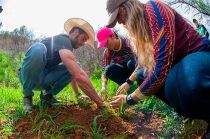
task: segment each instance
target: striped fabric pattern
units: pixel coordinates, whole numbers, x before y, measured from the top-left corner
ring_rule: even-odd
[[[166,5],[162,3],[154,1],[149,1],[151,2],[147,4],[146,9],[146,13],[150,22],[149,21],[149,25],[152,30],[152,36],[154,45],[155,53],[155,64],[154,68],[140,87],[141,91],[145,93],[146,95],[150,95],[151,92],[155,92],[158,91],[164,82],[167,74],[168,74],[172,64],[173,58],[173,54],[175,42],[175,26],[174,21],[175,19],[173,11]],[[166,52],[170,53],[171,54],[167,54]]]
[[[144,82],[140,86],[140,90],[143,94],[148,96],[158,91],[164,84],[167,76],[172,67],[181,59],[188,54],[199,50],[202,45],[203,45],[201,36],[196,36],[198,35],[194,29],[185,21],[183,19],[179,14],[178,18],[180,19],[180,23],[183,23],[183,27],[176,24],[177,17],[177,13],[167,5],[157,0],[153,0],[155,1],[150,1],[146,3],[145,12],[146,18],[148,19],[148,23],[152,33],[152,39],[153,43],[154,51],[155,64],[152,70],[148,75]],[[176,57],[179,56],[179,59]],[[178,37],[181,36],[182,38]],[[179,31],[182,30],[182,32]]]

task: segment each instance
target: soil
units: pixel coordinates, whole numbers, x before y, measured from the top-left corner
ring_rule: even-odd
[[[70,105],[68,106],[61,106],[54,108],[47,108],[47,110],[42,113],[36,109],[34,111],[18,121],[15,125],[15,134],[9,138],[17,139],[18,138],[22,139],[49,138],[51,133],[55,135],[55,133],[59,134],[59,138],[90,139],[95,138],[90,134],[93,129],[93,121],[96,116],[99,115],[97,119],[97,127],[101,126],[101,134],[103,137],[114,138],[136,139],[139,137],[146,139],[157,139],[156,133],[160,132],[163,128],[164,121],[158,115],[144,112],[135,112],[134,109],[127,109],[126,114],[123,119],[118,116],[114,116],[114,115],[106,117],[106,114],[102,115],[101,110],[97,109],[95,106],[83,107],[79,105]],[[65,123],[69,121],[74,124],[72,125],[82,126],[82,128],[68,128],[64,128]],[[194,135],[193,138],[199,139],[201,137],[198,135]],[[46,135],[44,131],[50,134]]]

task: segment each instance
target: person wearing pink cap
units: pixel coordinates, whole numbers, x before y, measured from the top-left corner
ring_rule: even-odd
[[[105,93],[106,91],[107,79],[109,79],[113,81],[119,85],[121,85],[126,82],[127,84],[128,82],[130,86],[134,83],[129,78],[135,69],[135,58],[134,54],[131,49],[131,45],[129,40],[128,39],[121,36],[117,36],[119,35],[111,29],[105,27],[100,29],[97,33],[98,44],[97,48],[101,48],[105,47],[103,60],[102,64],[103,68],[102,77],[102,86],[101,93]]]
[[[114,97],[110,103],[111,107],[119,107],[125,102],[130,105],[134,105],[143,100],[153,95],[155,95],[170,106],[180,115],[188,118],[205,120],[209,124],[205,134],[203,135],[202,139],[210,139],[210,77],[210,42],[206,37],[202,37],[181,15],[172,8],[160,0],[151,0],[146,2],[145,4],[138,0],[107,0],[107,11],[110,16],[107,26],[110,27],[114,27],[118,23],[124,26],[133,40],[138,61],[144,68],[148,72],[147,76],[138,88],[132,93],[128,95],[119,95]]]

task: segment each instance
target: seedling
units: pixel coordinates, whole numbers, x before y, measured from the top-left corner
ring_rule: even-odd
[[[97,118],[101,117],[101,115],[99,115],[95,117],[93,121],[93,127],[91,129],[91,133],[90,133],[93,138],[96,139],[102,139],[103,138],[102,133],[102,132],[106,130],[106,128],[102,129],[101,130],[101,125],[98,126],[97,123]]]
[[[74,124],[75,123],[71,120],[67,120],[69,121],[65,121],[62,125],[60,129],[60,131],[62,134],[66,134],[70,129],[80,129],[85,130],[85,127],[80,125]]]
[[[121,102],[121,103],[118,114],[119,114],[120,117],[124,117],[126,113],[126,106],[124,102]]]

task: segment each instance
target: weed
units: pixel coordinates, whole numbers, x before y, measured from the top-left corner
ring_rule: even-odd
[[[75,124],[72,120],[69,120],[65,121],[62,125],[60,129],[60,131],[62,134],[66,134],[70,129],[80,129],[85,130],[85,127],[80,125]]]
[[[120,117],[124,117],[126,113],[126,105],[123,101],[120,106],[119,111],[118,113]]]
[[[94,103],[91,101],[90,100],[87,96],[87,98],[81,99],[78,100],[78,105],[79,105],[83,108],[90,108],[90,106]]]
[[[117,115],[114,110],[115,109],[112,109],[107,106],[107,107],[104,108],[100,110],[99,114],[100,114],[103,120],[104,121],[105,121],[114,116],[118,116]]]
[[[93,138],[96,139],[102,139],[102,137],[103,139],[102,132],[106,130],[106,129],[107,128],[101,129],[101,125],[98,126],[97,123],[97,118],[101,117],[101,115],[97,115],[99,116],[94,117],[93,123],[93,127],[91,129],[91,133],[90,133]]]
[[[125,132],[113,138],[116,139],[124,139],[129,138],[129,135],[133,135],[135,133],[130,132],[126,131],[128,132]]]
[[[11,57],[5,53],[0,53],[0,106],[0,119],[4,121],[4,122],[0,124],[0,138],[9,138],[10,134],[15,134],[18,138],[21,133],[15,133],[14,129],[14,125],[18,120],[26,115],[23,109],[22,98],[23,100],[22,86],[21,88],[17,73],[17,69],[20,65],[20,61],[15,58],[11,59]],[[192,133],[195,133],[204,131],[207,125],[207,124],[201,121],[192,121],[181,118],[169,107],[154,97],[150,97],[150,98],[136,105],[135,107],[137,111],[143,111],[150,112],[152,115],[155,111],[164,121],[163,131],[157,134],[158,138],[168,138],[175,137],[180,138],[180,135],[190,139]],[[86,129],[81,125],[77,125],[71,121],[65,121],[58,130],[54,119],[61,114],[66,114],[56,110],[58,106],[54,108],[56,112],[50,116],[47,112],[47,106],[42,104],[43,103],[38,103],[39,114],[29,118],[33,128],[32,131],[38,133],[37,139],[42,137],[54,139],[63,138],[63,135],[71,129],[82,129],[86,133]],[[73,103],[78,104],[84,108],[89,108],[92,103],[90,100],[79,100],[75,97],[73,92],[71,88],[67,86],[56,96],[62,99],[62,103],[65,105],[69,105],[73,100]],[[125,108],[122,104],[117,114],[115,110],[108,107],[100,111],[100,113],[102,120],[107,120],[113,116],[119,116],[124,117],[126,113],[125,112]],[[103,138],[102,133],[105,129],[102,129],[100,125],[97,124],[97,118],[100,116],[96,116],[93,121],[93,126],[90,133],[89,133],[91,137],[99,139]],[[115,83],[109,80],[107,86],[106,101],[109,101],[114,95],[119,86]],[[91,81],[98,92],[100,91],[101,87],[101,70],[99,70],[91,76]],[[39,94],[35,90],[34,103],[35,105],[39,99]],[[132,93],[135,86],[129,90],[128,93]],[[126,138],[126,135],[119,135],[119,138]],[[141,137],[138,138],[141,139]]]

